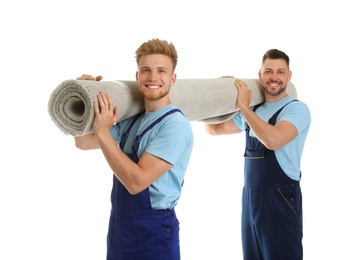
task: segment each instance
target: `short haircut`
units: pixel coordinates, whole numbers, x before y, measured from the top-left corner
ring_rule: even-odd
[[[176,49],[173,43],[169,42],[165,40],[161,40],[157,38],[144,42],[136,51],[136,55],[135,57],[138,65],[140,60],[143,56],[150,54],[162,54],[167,56],[171,59],[172,63],[173,73],[177,65],[178,57]]]
[[[271,49],[267,51],[266,52],[263,56],[262,60],[262,64],[264,64],[265,60],[269,58],[270,59],[284,59],[286,62],[288,69],[290,64],[289,56],[287,55],[282,51],[275,49]]]

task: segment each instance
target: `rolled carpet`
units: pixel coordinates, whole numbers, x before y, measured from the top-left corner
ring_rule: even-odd
[[[64,133],[68,135],[78,136],[90,133],[94,116],[93,102],[97,99],[97,94],[101,91],[107,93],[111,96],[118,111],[117,122],[135,115],[144,110],[144,103],[143,98],[138,89],[136,81],[102,81],[80,80],[69,79],[62,82],[52,91],[48,103],[48,111],[51,118],[57,127]],[[234,116],[240,110],[236,107],[237,91],[234,84],[235,78],[212,78],[210,79],[178,79],[170,91],[170,97],[173,104],[180,109],[190,121],[202,121],[208,123],[217,123],[225,121]],[[245,81],[253,92],[251,105],[257,104],[263,101],[263,94],[258,79],[240,79]],[[296,87],[290,82],[287,87],[288,94],[294,97],[297,97]]]

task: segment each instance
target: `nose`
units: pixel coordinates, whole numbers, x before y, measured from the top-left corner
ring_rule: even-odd
[[[272,73],[270,77],[271,80],[275,81],[279,78],[278,77],[276,73]]]
[[[157,72],[153,71],[151,71],[148,76],[148,81],[153,82],[155,82],[157,79],[157,74],[158,76]]]

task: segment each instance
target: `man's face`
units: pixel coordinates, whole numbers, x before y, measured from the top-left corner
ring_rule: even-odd
[[[291,78],[291,74],[284,59],[266,59],[262,67],[259,71],[259,78],[261,82],[264,91],[269,95],[273,96],[277,96],[286,90],[287,85]]]
[[[161,99],[168,95],[170,89],[176,81],[176,76],[173,72],[172,61],[168,56],[161,54],[150,54],[142,57],[139,61],[138,67],[138,71],[136,74],[136,81],[137,81],[139,90],[146,99],[153,100]]]

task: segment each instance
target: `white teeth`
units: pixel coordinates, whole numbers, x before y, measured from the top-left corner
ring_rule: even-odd
[[[159,88],[159,86],[149,86],[151,85],[147,86],[148,88],[155,89]]]

